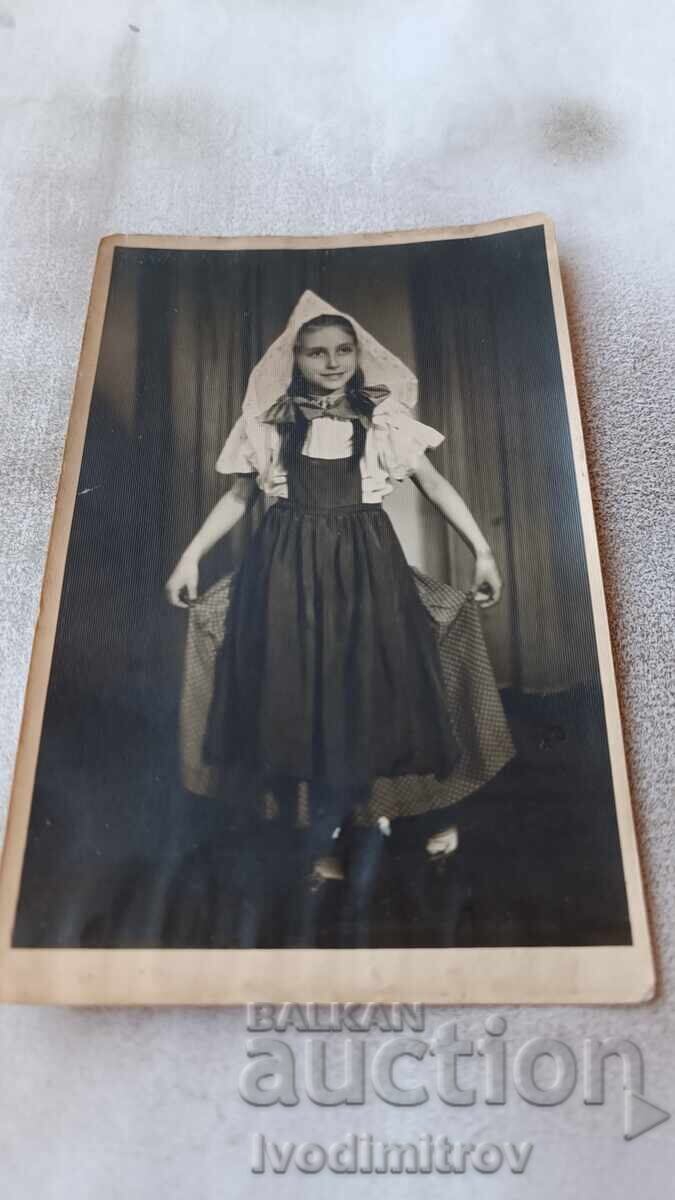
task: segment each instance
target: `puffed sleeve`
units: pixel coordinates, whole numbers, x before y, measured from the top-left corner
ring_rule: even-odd
[[[251,474],[257,471],[254,458],[254,449],[250,441],[243,416],[240,416],[233,427],[216,462],[216,471],[223,474]]]
[[[380,413],[375,410],[372,421],[379,460],[389,476],[396,480],[403,480],[419,467],[422,457],[427,450],[438,446],[445,440],[443,434],[402,412]]]

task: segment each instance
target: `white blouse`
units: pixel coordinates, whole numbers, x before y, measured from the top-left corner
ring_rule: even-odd
[[[301,454],[309,457],[332,460],[349,458],[352,452],[353,438],[353,426],[350,420],[339,419],[329,416],[315,417],[308,424],[307,433]]]
[[[375,503],[393,490],[393,482],[405,479],[417,469],[426,450],[441,445],[445,436],[416,420],[400,407],[392,409],[385,402],[375,408],[366,433],[364,451],[360,460],[363,502]],[[244,411],[235,424],[216,462],[216,471],[225,474],[256,474],[258,485],[268,496],[288,497],[287,474],[280,460],[280,435],[276,425]],[[302,453],[310,457],[330,459],[348,458],[352,452],[353,428],[351,421],[329,416],[320,416],[310,421]]]

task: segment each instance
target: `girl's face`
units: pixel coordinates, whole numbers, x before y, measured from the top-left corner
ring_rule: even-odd
[[[296,351],[296,363],[303,377],[314,391],[320,394],[326,394],[345,386],[353,376],[357,368],[357,347],[353,337],[349,332],[337,325],[327,325],[320,329],[303,331],[300,344]]]

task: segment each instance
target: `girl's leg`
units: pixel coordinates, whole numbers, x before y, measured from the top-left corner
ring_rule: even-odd
[[[315,781],[310,790],[309,858],[313,877],[320,881],[326,879],[344,879],[344,871],[340,854],[345,842],[345,836],[356,801],[354,789],[347,786],[342,787],[323,781]]]
[[[241,766],[237,765],[227,771],[221,783],[219,798],[222,805],[224,826],[227,830],[240,836],[254,836],[260,827],[261,813],[261,800],[263,793],[262,780],[257,774]]]
[[[298,823],[299,787],[297,780],[278,777],[273,777],[270,781],[270,790],[278,810],[278,820],[282,829],[294,831]]]
[[[358,948],[364,948],[370,944],[373,915],[373,902],[382,867],[387,834],[381,824],[354,829],[348,859],[347,902],[346,906],[347,916],[346,926],[350,929],[351,943]]]

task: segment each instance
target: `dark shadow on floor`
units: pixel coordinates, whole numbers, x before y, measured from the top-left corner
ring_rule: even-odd
[[[279,822],[263,822],[254,837],[234,830],[221,803],[183,794],[176,782],[175,712],[152,711],[142,696],[67,705],[64,713],[80,712],[78,727],[52,713],[40,759],[14,945],[48,947],[197,947],[226,948],[613,945],[631,942],[599,693],[583,690],[551,697],[505,694],[504,701],[519,754],[491,784],[446,813],[394,822],[388,839],[373,830],[356,830],[349,845],[348,882],[328,884],[315,895],[307,885],[306,832]],[[429,834],[450,821],[459,827],[459,849],[441,866],[430,863],[423,849]]]

